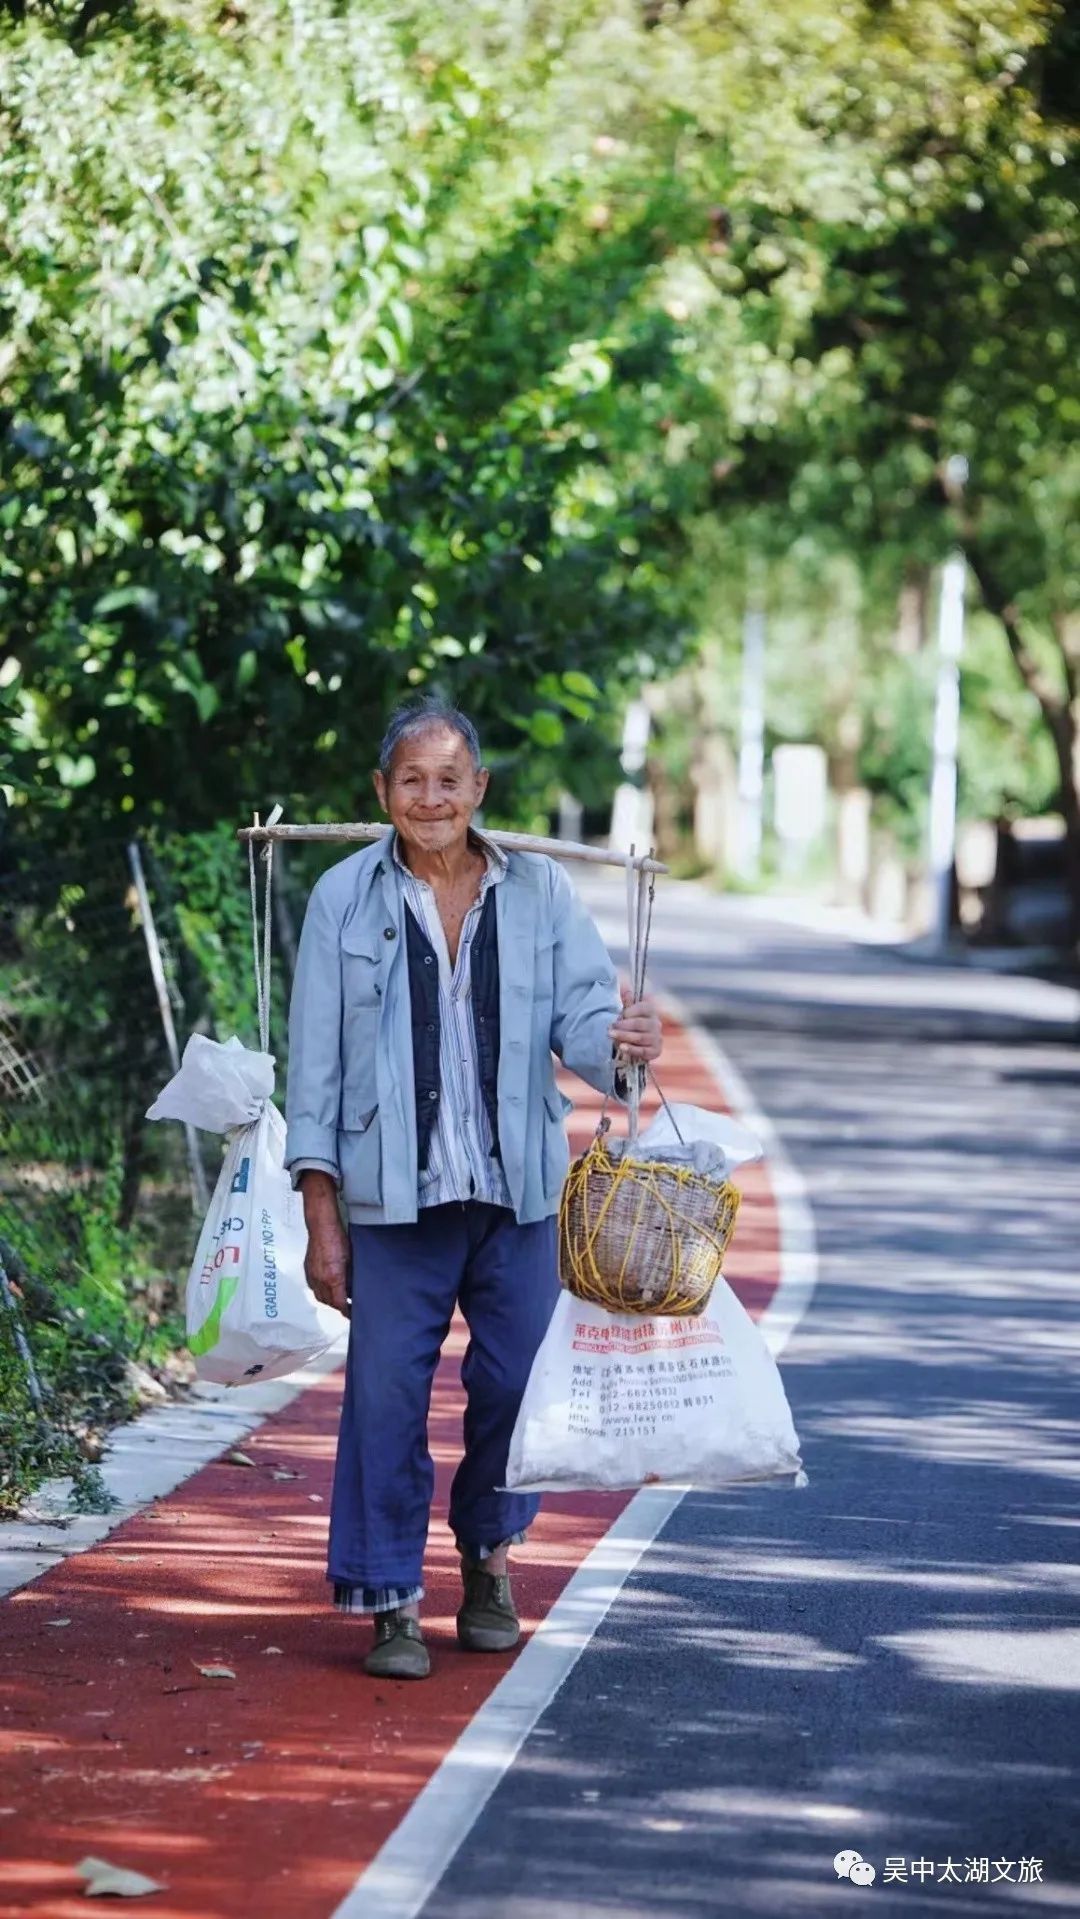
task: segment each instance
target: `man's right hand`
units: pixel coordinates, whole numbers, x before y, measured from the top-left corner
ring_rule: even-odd
[[[301,1175],[301,1186],[308,1237],[305,1271],[308,1286],[320,1302],[336,1309],[346,1317],[350,1316],[347,1285],[350,1257],[349,1241],[339,1213],[335,1182],[328,1174],[311,1170]]]

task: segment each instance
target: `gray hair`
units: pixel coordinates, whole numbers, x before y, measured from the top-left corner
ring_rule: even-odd
[[[468,747],[474,769],[479,771],[483,762],[479,738],[475,725],[464,713],[437,697],[428,696],[399,706],[392,714],[380,745],[379,768],[384,777],[389,777],[395,752],[403,741],[435,728],[446,728],[458,734]]]

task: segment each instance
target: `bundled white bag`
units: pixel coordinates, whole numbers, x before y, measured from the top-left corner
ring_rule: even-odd
[[[740,1302],[721,1277],[717,1282],[705,1314],[698,1318],[651,1318],[607,1311],[562,1292],[533,1366],[511,1442],[505,1485],[513,1490],[615,1490],[661,1481],[714,1487],[795,1476],[795,1485],[807,1484],[791,1415],[775,1361]]]
[[[213,1133],[225,1134],[239,1126],[254,1123],[273,1094],[275,1082],[274,1056],[245,1048],[235,1035],[222,1044],[197,1033],[188,1040],[179,1070],[156,1098],[146,1117],[153,1120],[176,1119]]]
[[[638,1140],[637,1149],[669,1148],[679,1144],[694,1144],[704,1142],[719,1148],[724,1154],[724,1175],[729,1178],[742,1165],[762,1160],[764,1153],[763,1145],[750,1130],[730,1116],[686,1103],[672,1102],[664,1105]]]
[[[329,1348],[347,1324],[340,1314],[319,1305],[305,1283],[304,1267],[307,1239],[301,1196],[293,1190],[283,1164],[286,1125],[271,1098],[274,1084],[273,1057],[244,1048],[235,1037],[223,1044],[195,1035],[185,1049],[180,1069],[147,1112],[150,1119],[173,1118],[229,1134],[228,1146],[188,1278],[186,1293],[187,1340],[199,1378],[230,1386],[287,1375]]]

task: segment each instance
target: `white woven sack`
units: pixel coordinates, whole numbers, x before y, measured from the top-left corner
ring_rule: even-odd
[[[511,1442],[505,1485],[514,1490],[615,1490],[657,1481],[713,1487],[776,1479],[806,1485],[792,1418],[776,1364],[756,1327],[724,1280],[719,1279],[705,1314],[697,1319],[648,1318],[608,1312],[563,1292],[533,1366]]]

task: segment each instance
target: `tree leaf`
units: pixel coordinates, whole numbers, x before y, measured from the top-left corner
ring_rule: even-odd
[[[109,1861],[88,1855],[74,1869],[86,1882],[83,1889],[85,1896],[110,1896],[137,1897],[167,1890],[166,1886],[134,1870],[117,1866]]]
[[[567,691],[584,699],[595,700],[600,698],[600,690],[593,679],[587,673],[571,668],[562,674],[562,681]]]
[[[546,747],[555,747],[561,744],[565,736],[563,722],[556,714],[541,711],[532,715],[529,725],[529,730],[533,739],[538,745]]]

